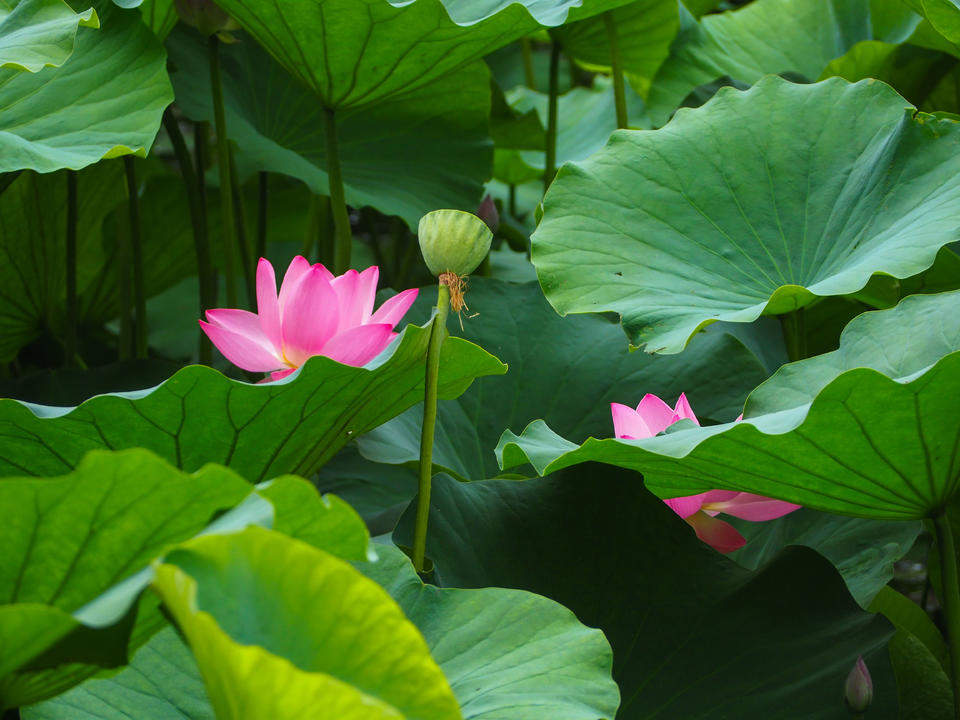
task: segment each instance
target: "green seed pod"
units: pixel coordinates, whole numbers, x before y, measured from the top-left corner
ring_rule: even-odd
[[[479,218],[471,213],[449,209],[441,209],[429,213],[421,218],[418,229],[419,243],[426,265],[435,276],[448,272],[461,276],[467,275],[479,266],[489,251],[493,236],[487,225]]]

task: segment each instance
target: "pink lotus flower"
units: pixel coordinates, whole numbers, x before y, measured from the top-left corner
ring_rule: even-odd
[[[700,539],[722,553],[728,553],[745,546],[746,540],[734,527],[715,516],[721,513],[756,522],[775,519],[794,511],[801,506],[749,493],[724,490],[714,490],[690,496],[663,500],[671,509],[692,526]],[[685,395],[681,394],[673,409],[655,395],[646,394],[636,409],[617,403],[610,403],[616,437],[620,439],[640,439],[654,436],[679,420],[688,419],[700,425]]]
[[[213,343],[230,362],[244,370],[270,373],[270,381],[288,376],[314,355],[323,355],[346,365],[362,366],[378,355],[397,334],[392,331],[417,297],[418,289],[405,290],[385,302],[374,312],[375,296],[379,273],[378,267],[372,266],[361,272],[350,270],[337,278],[320,263],[312,265],[302,256],[296,256],[289,265],[278,295],[274,270],[270,262],[261,257],[257,271],[257,314],[238,309],[213,309],[206,312],[207,321],[200,320],[200,325]]]

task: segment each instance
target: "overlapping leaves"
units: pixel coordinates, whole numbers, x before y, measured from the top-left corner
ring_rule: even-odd
[[[561,312],[618,311],[631,341],[653,352],[679,353],[696,330],[716,320],[750,322],[762,314],[779,314],[807,305],[819,297],[857,292],[878,272],[903,279],[931,266],[940,247],[959,238],[951,206],[960,198],[960,125],[914,112],[899,95],[881,83],[866,81],[851,85],[836,78],[812,85],[798,85],[770,76],[745,93],[727,89],[702,108],[681,111],[668,126],[656,131],[618,131],[605,148],[584,162],[565,165],[545,198],[543,220],[533,237],[533,260],[547,299]]]
[[[260,386],[232,380],[205,366],[188,366],[154,389],[99,396],[73,408],[43,407],[0,398],[0,474],[48,475],[68,471],[91,449],[147,448],[181,468],[192,471],[211,461],[234,468],[247,479],[259,481],[288,471],[309,476],[355,436],[372,429],[420,401],[423,395],[423,369],[430,329],[409,325],[397,342],[367,368],[348,367],[325,357],[314,357],[290,380]],[[495,358],[466,340],[452,339],[444,345],[439,383],[440,397],[454,397],[464,391],[476,376],[504,373],[506,368]]]
[[[840,350],[785,366],[749,396],[743,422],[686,429],[643,440],[587,440],[581,447],[562,438],[541,422],[531,423],[519,437],[506,432],[499,445],[505,467],[529,460],[542,474],[580,462],[595,460],[639,470],[652,490],[665,496],[685,495],[711,488],[729,488],[780,498],[818,509],[863,517],[910,519],[934,516],[948,504],[960,484],[960,407],[955,401],[960,387],[960,292],[908,297],[893,309],[860,315],[843,331]]]
[[[99,28],[99,19],[93,7],[77,13],[63,0],[0,0],[0,70],[11,68],[35,73],[45,67],[55,67],[61,65],[73,51],[79,27]]]

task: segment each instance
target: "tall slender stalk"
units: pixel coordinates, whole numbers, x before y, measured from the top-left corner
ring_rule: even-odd
[[[220,207],[223,254],[226,279],[227,304],[231,307],[237,307],[236,266],[235,254],[237,241],[233,205],[233,195],[231,179],[229,144],[226,126],[220,66],[219,39],[215,33],[208,38],[208,55],[217,144],[218,166],[220,185]]]
[[[236,233],[241,267],[247,293],[247,300],[250,308],[256,308],[256,292],[254,274],[255,262],[251,255],[251,249],[248,241],[242,195],[234,153],[230,148],[230,170]]]
[[[268,213],[269,173],[261,170],[258,174],[258,205],[257,228],[257,236],[255,252],[257,258],[266,256],[267,227]]]
[[[808,354],[806,334],[805,312],[803,308],[800,308],[779,316],[789,361],[794,362],[806,358]]]
[[[130,229],[130,242],[133,276],[133,287],[135,312],[134,339],[135,355],[138,359],[147,358],[147,346],[146,295],[139,201],[139,190],[133,156],[125,154],[124,163],[128,195],[128,206]]]
[[[171,141],[185,187],[191,221],[197,265],[199,292],[199,309],[201,315],[215,303],[214,275],[204,212],[200,210],[201,196],[198,184],[197,175],[184,138],[176,119],[168,107],[163,116],[164,126]],[[197,332],[200,337],[199,358],[201,363],[209,364],[212,357],[212,346],[205,333]]]
[[[446,333],[446,322],[449,306],[449,288],[441,281],[438,287],[438,301],[432,323],[426,362],[424,408],[420,449],[418,496],[414,534],[413,557],[414,566],[418,572],[423,572],[430,504],[432,473],[432,456],[437,410],[439,365],[442,346]]]
[[[559,75],[560,45],[555,39],[551,46],[549,79],[548,116],[548,125],[546,133],[546,158],[544,178],[544,193],[548,189],[553,180],[556,170],[557,129],[558,113]]]
[[[77,328],[78,316],[77,271],[76,266],[77,252],[78,196],[77,173],[73,170],[67,170],[67,210],[66,233],[66,321],[65,344],[65,365],[73,365],[77,355]]]
[[[327,170],[330,193],[329,195],[334,224],[333,253],[333,266],[335,274],[341,274],[350,268],[352,240],[349,215],[345,199],[345,194],[339,152],[335,113],[333,109],[324,108]]]
[[[624,77],[621,59],[618,33],[612,11],[608,11],[603,14],[608,43],[610,48],[611,68],[614,89],[615,105],[617,128],[622,129],[628,128],[628,114],[625,95]]]
[[[516,218],[517,214],[516,197],[516,184],[510,184],[508,190],[508,211],[511,217]]]
[[[529,38],[522,38],[520,42],[521,44],[526,86],[532,90],[536,90],[536,80],[533,61],[532,47]]]
[[[943,596],[940,600],[943,608],[947,632],[947,640],[950,652],[950,674],[953,693],[955,719],[960,720],[960,581],[958,577],[957,558],[953,535],[948,515],[944,511],[934,519],[935,532],[940,565]]]
[[[128,214],[124,221],[118,222],[117,231],[117,248],[116,259],[117,279],[120,302],[119,334],[118,341],[118,356],[121,361],[128,360],[132,357],[133,342],[133,331],[132,320],[133,312],[131,274],[131,231]]]

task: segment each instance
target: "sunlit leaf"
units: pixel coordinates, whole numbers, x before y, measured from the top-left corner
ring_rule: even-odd
[[[89,8],[82,12],[76,12],[63,0],[0,0],[0,70],[10,68],[35,72],[45,67],[60,66],[73,52],[79,27],[99,28],[99,19],[94,8]]]
[[[651,352],[679,353],[696,330],[716,320],[750,322],[762,314],[779,314],[803,307],[819,297],[852,293],[862,289],[876,272],[904,279],[930,267],[941,247],[960,238],[951,207],[960,196],[960,124],[916,112],[882,82],[865,81],[851,85],[838,79],[800,86],[771,76],[747,91],[723,90],[703,108],[681,111],[670,125],[657,131],[619,131],[607,146],[584,162],[565,165],[546,196],[543,220],[532,238],[532,255],[545,295],[560,313],[610,311],[619,313],[631,341]]]

